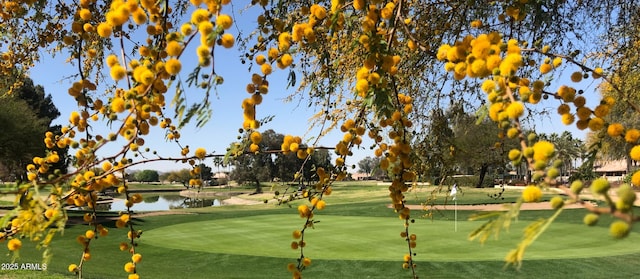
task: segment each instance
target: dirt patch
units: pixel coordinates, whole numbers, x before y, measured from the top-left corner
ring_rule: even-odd
[[[261,204],[265,202],[262,202],[253,200],[245,199],[233,196],[229,198],[223,200],[220,202],[224,205],[248,205]]]

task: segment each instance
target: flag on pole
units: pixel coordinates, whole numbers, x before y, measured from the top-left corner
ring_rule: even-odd
[[[452,200],[456,200],[457,188],[457,184],[454,184],[451,190],[450,195],[452,198]]]

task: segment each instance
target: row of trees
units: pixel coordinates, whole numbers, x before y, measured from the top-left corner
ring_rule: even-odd
[[[299,158],[296,153],[268,152],[272,151],[278,151],[285,136],[272,130],[268,130],[262,133],[260,147],[263,152],[245,154],[241,156],[235,157],[228,161],[219,156],[213,157],[213,165],[218,167],[232,166],[229,174],[231,179],[240,184],[250,183],[254,185],[257,193],[262,192],[261,182],[270,181],[278,181],[285,182],[300,179],[301,183],[308,184],[319,179],[315,173],[318,167],[327,169],[332,168],[331,155],[328,149],[316,149],[309,158]],[[181,169],[160,174],[154,170],[131,171],[126,177],[131,181],[145,182],[168,181],[182,183],[185,187],[189,187],[189,181],[195,177],[191,169]],[[201,163],[195,166],[199,169],[196,176],[207,183],[213,179],[213,169],[205,164]],[[303,159],[308,161],[300,168]],[[367,164],[366,168],[370,168],[372,164]]]
[[[309,183],[318,179],[316,172],[317,168],[331,169],[332,165],[330,152],[326,149],[316,149],[308,158],[300,159],[295,152],[291,152],[285,153],[279,152],[285,135],[277,133],[271,129],[263,132],[260,144],[261,152],[253,154],[249,153],[236,157],[230,162],[234,167],[231,173],[230,178],[240,184],[251,183],[255,185],[257,194],[262,192],[260,181],[270,181],[274,180],[283,182],[292,181],[300,179],[300,183]],[[305,164],[301,164],[303,160],[307,160]]]

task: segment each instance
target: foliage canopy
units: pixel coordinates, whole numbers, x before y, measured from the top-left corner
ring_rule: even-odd
[[[640,111],[631,93],[630,78],[638,76],[633,64],[616,63],[637,56],[638,4],[633,1],[562,0],[452,1],[384,0],[279,1],[253,0],[246,8],[260,11],[251,32],[239,27],[239,4],[230,0],[126,1],[82,0],[78,2],[6,0],[0,9],[0,74],[16,78],[5,81],[6,97],[13,94],[42,54],[64,56],[77,73],[70,80],[67,92],[79,104],[57,136],[46,134],[47,149],[71,147],[74,171],[48,173],[57,156],[52,151],[26,165],[28,184],[19,185],[17,207],[1,220],[11,228],[0,237],[9,239],[9,250],[18,252],[23,236],[47,248],[52,237],[65,228],[67,204],[95,206],[98,192],[112,188],[126,195],[128,210],[117,219],[116,226],[128,230],[129,242],[120,245],[133,256],[123,267],[132,279],[138,277],[136,266],[142,263],[138,243],[141,233],[131,221],[131,208],[142,199],[129,191],[122,174],[130,167],[147,162],[165,160],[185,162],[191,165],[189,185],[202,187],[198,162],[214,156],[203,147],[192,149],[182,143],[180,128],[192,121],[201,128],[212,115],[210,91],[224,81],[224,68],[215,63],[217,55],[226,55],[229,48],[238,47],[244,54],[238,63],[247,63],[251,73],[246,76],[248,97],[243,100],[239,142],[231,143],[225,160],[252,160],[261,166],[268,166],[270,153],[292,154],[301,160],[301,171],[317,151],[314,141],[303,142],[300,136],[285,135],[281,142],[265,144],[261,128],[270,118],[260,115],[260,105],[276,83],[273,72],[288,71],[288,85],[298,89],[288,98],[302,100],[317,112],[312,124],[322,128],[321,137],[333,129],[343,133],[342,139],[332,148],[336,156],[332,164],[315,167],[315,184],[294,197],[305,200],[297,209],[303,224],[293,235],[291,246],[300,256],[286,267],[296,279],[312,263],[305,251],[305,230],[314,227],[316,213],[326,207],[325,196],[332,194],[332,183],[347,177],[349,155],[369,136],[373,142],[371,148],[390,179],[389,196],[393,208],[404,224],[401,235],[407,247],[402,266],[418,276],[412,250],[417,245],[416,236],[410,230],[414,215],[404,199],[421,171],[446,170],[452,166],[456,153],[431,152],[432,147],[452,147],[443,111],[452,108],[477,112],[479,119],[490,119],[499,130],[497,137],[516,139],[519,146],[508,151],[507,157],[514,166],[524,164],[533,174],[523,195],[511,210],[490,221],[473,234],[484,236],[506,226],[517,214],[520,203],[538,201],[541,188],[559,186],[569,196],[556,201],[554,215],[530,225],[521,244],[508,254],[507,263],[519,266],[525,250],[561,212],[564,203],[583,203],[592,214],[610,214],[620,219],[612,223],[611,232],[614,237],[627,237],[629,226],[638,220],[631,207],[636,198],[630,184],[620,188],[616,198],[611,198],[607,181],[594,180],[590,190],[606,199],[607,207],[590,206],[581,199],[582,181],[574,181],[569,189],[557,180],[563,160],[557,160],[558,150],[551,142],[525,132],[525,124],[536,116],[555,110],[564,124],[598,133],[599,137],[625,138],[631,160],[640,160],[640,132],[625,123],[611,123],[606,117],[618,100],[626,103],[636,113]],[[78,238],[83,248],[81,261],[68,267],[81,277],[83,265],[91,258],[89,246],[96,236],[109,234],[92,212],[84,217],[91,229]],[[182,157],[167,158],[145,149],[145,140],[151,129],[161,130],[181,151]],[[611,94],[592,105],[583,94],[586,80],[610,87]],[[105,146],[125,142],[115,154],[99,155]],[[96,133],[90,128],[98,124],[110,128],[107,134]],[[39,188],[51,187],[51,195],[38,195]],[[632,185],[640,186],[640,172],[631,178]],[[559,77],[569,75],[571,84]],[[263,172],[253,172],[258,181]],[[443,129],[427,129],[434,124]],[[423,159],[436,161],[425,165]],[[541,107],[547,102],[552,109]],[[303,175],[294,175],[297,182]]]

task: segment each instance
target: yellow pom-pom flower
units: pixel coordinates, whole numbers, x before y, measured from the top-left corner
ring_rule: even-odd
[[[105,38],[109,38],[112,34],[113,30],[113,26],[108,23],[104,22],[102,23],[100,23],[97,27],[97,32],[100,37]]]
[[[180,61],[179,60],[175,58],[170,58],[172,59],[167,60],[165,64],[165,71],[171,75],[175,75],[179,73],[181,69],[182,66]]]
[[[280,59],[280,60],[282,64],[285,68],[289,66],[293,63],[293,59],[291,55],[289,54],[284,54]]]
[[[521,117],[524,113],[524,106],[522,102],[513,102],[509,104],[506,110],[508,114],[509,118],[514,119]]]
[[[572,124],[575,120],[575,116],[574,115],[569,113],[566,113],[561,115],[561,120],[564,125],[568,125]]]
[[[546,141],[538,141],[533,145],[534,155],[533,153],[533,158],[537,161],[548,161],[555,153],[555,149],[554,145],[550,142]]]
[[[610,235],[615,238],[620,239],[620,238],[624,238],[629,234],[630,230],[630,225],[626,222],[619,220],[612,222],[610,226]]]
[[[181,53],[182,49],[182,45],[179,42],[175,41],[172,41],[168,42],[165,50],[169,56],[177,56]]]
[[[539,69],[542,74],[546,74],[548,73],[552,70],[552,66],[551,65],[547,63],[543,63],[540,67],[540,69]]]
[[[191,19],[191,23],[194,23],[192,24],[197,25],[204,21],[205,21],[209,20],[210,14],[207,10],[203,9],[196,9],[192,14]]]
[[[220,43],[223,47],[228,48],[234,47],[235,39],[232,34],[225,33],[220,38]]]
[[[610,189],[610,185],[609,181],[605,178],[599,178],[594,180],[591,184],[590,189],[592,193],[599,194],[604,194]]]
[[[87,230],[85,233],[85,237],[88,239],[93,239],[95,236],[95,231],[93,230]]]
[[[588,125],[589,129],[590,129],[593,131],[597,131],[601,130],[604,126],[604,121],[602,118],[598,117],[594,117],[589,120]]]
[[[640,130],[634,129],[636,128],[632,128],[628,130],[627,131],[625,134],[625,141],[628,143],[636,143],[640,137]]]
[[[195,150],[195,157],[197,157],[199,159],[204,159],[207,153],[205,148],[200,147]]]
[[[233,20],[229,15],[225,14],[220,14],[216,19],[216,24],[226,30],[227,29],[228,29],[232,26],[233,22]]]
[[[77,272],[78,270],[78,266],[75,264],[70,264],[68,267],[68,271],[71,272]]]
[[[517,160],[521,158],[521,151],[517,149],[511,149],[508,154],[508,158],[512,161],[513,161]]]
[[[132,256],[132,262],[136,263],[140,263],[142,259],[142,255],[138,253],[137,253],[133,255]]]
[[[261,142],[262,138],[262,136],[260,132],[255,131],[251,133],[250,138],[251,142],[255,144],[259,144]]]
[[[7,246],[10,251],[16,251],[22,248],[22,243],[20,239],[16,238],[13,238],[7,242]]]
[[[115,112],[120,113],[124,111],[125,109],[125,101],[121,98],[114,98],[112,101],[111,106],[111,110]]]
[[[630,151],[630,158],[635,161],[639,161],[640,159],[640,145],[635,145]]]
[[[268,75],[272,73],[272,68],[271,64],[267,63],[261,65],[261,71],[263,74],[264,75]]]
[[[127,262],[124,266],[124,270],[129,273],[133,273],[135,270],[135,264],[131,262]]]
[[[631,179],[631,183],[637,187],[640,187],[640,171],[637,171],[632,175]]]
[[[540,200],[542,196],[542,193],[541,189],[537,186],[534,185],[530,185],[525,187],[525,188],[522,192],[522,197],[524,202],[536,202]]]
[[[598,67],[594,69],[592,73],[592,77],[595,79],[602,77],[603,73],[603,69],[599,67]]]
[[[294,239],[298,239],[300,238],[302,234],[300,230],[294,230],[292,234],[292,235]]]
[[[110,68],[110,74],[113,80],[118,81],[122,79],[126,76],[126,72],[125,68],[118,64],[117,64]]]

